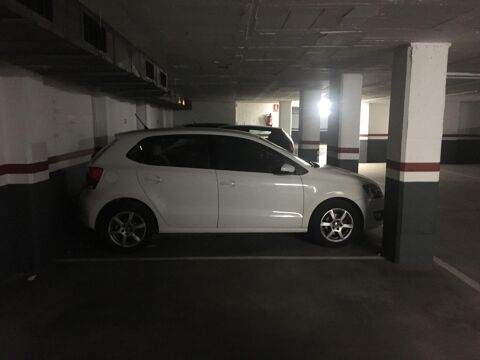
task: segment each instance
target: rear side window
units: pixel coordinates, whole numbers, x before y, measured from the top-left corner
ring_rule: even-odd
[[[127,157],[132,160],[141,163],[149,165],[192,168],[201,168],[206,169],[210,168],[210,161],[208,136],[200,135],[164,135],[145,138],[127,153]]]

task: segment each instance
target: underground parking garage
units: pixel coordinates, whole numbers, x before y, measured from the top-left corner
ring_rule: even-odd
[[[477,219],[480,213],[480,56],[477,1],[306,1],[300,0],[188,1],[1,0],[0,7],[0,348],[7,359],[80,358],[305,358],[476,359],[480,350],[480,229]],[[270,134],[277,130],[295,145],[287,148]]]

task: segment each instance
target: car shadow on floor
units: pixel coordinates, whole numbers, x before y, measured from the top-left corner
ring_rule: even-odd
[[[56,257],[60,259],[67,258],[93,258],[98,257],[102,258],[131,257],[190,257],[235,256],[366,256],[379,255],[381,251],[381,228],[366,232],[360,240],[339,248],[330,248],[315,244],[307,234],[297,233],[239,233],[231,234],[227,233],[203,234],[160,234],[153,237],[143,248],[131,253],[115,253],[99,239],[94,232],[86,228],[77,226],[78,231],[74,233],[67,233],[58,245]]]

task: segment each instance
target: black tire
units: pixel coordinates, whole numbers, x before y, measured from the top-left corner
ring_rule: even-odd
[[[148,207],[137,201],[126,199],[117,201],[109,205],[101,211],[97,224],[96,230],[102,240],[113,250],[117,252],[132,252],[144,246],[152,236],[158,232],[158,228],[156,220],[152,212]]]
[[[332,199],[326,201],[318,206],[312,215],[309,225],[309,232],[313,241],[318,244],[329,247],[339,247],[344,246],[353,241],[356,241],[361,235],[363,231],[363,217],[360,211],[355,205],[348,201],[343,199]],[[323,227],[322,224],[331,224]]]

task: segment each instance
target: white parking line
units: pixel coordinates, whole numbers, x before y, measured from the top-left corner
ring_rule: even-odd
[[[269,260],[295,261],[304,260],[311,261],[334,260],[383,260],[384,258],[380,256],[183,256],[181,257],[130,257],[108,258],[61,258],[54,261],[58,263],[71,263],[94,262],[151,262],[174,261],[235,261],[244,260],[248,261]]]
[[[480,292],[480,283],[479,283],[466,275],[456,268],[454,267],[442,260],[437,257],[434,257],[434,262],[441,267],[471,287],[478,292]]]

